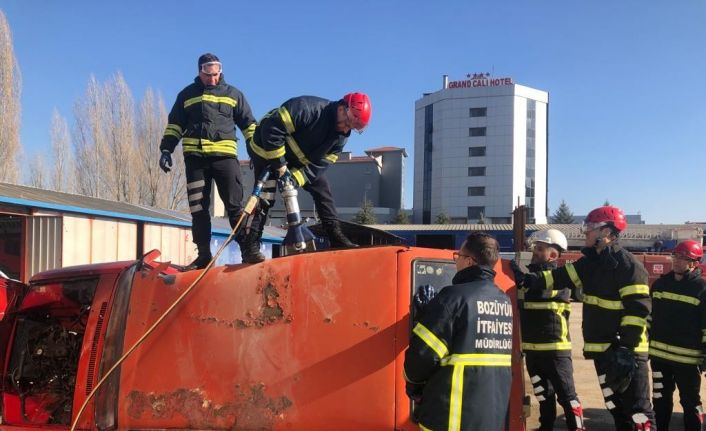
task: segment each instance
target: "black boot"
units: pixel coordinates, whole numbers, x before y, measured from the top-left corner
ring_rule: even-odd
[[[344,234],[341,229],[340,224],[337,220],[325,220],[322,222],[325,232],[328,237],[331,248],[353,248],[358,247],[358,245],[349,240]]]
[[[255,231],[251,229],[246,235],[238,239],[238,242],[241,250],[242,262],[250,264],[261,262],[265,260],[265,256],[260,250],[260,241],[261,233]]]
[[[200,250],[196,259],[188,265],[184,267],[184,271],[189,271],[199,269],[204,269],[208,264],[211,261],[212,257],[210,250],[202,252]]]

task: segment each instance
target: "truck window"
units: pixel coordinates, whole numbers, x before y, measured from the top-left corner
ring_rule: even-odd
[[[77,370],[85,331],[98,279],[94,278],[32,287],[23,300],[17,318],[7,371],[4,377],[3,418],[5,423],[26,424],[70,424]]]
[[[436,293],[442,290],[444,287],[452,284],[452,279],[456,272],[455,264],[451,261],[425,259],[427,260],[414,260],[412,263],[412,273],[411,299],[421,286],[432,285]],[[411,320],[414,320],[414,307],[411,307]]]

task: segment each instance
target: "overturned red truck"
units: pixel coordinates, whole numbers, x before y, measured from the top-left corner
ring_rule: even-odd
[[[28,285],[0,278],[0,338],[2,382],[2,430],[67,429],[74,424],[80,430],[141,429],[320,430],[417,430],[410,419],[411,405],[405,393],[402,365],[412,326],[410,302],[417,286],[431,284],[438,288],[449,285],[455,271],[451,251],[399,246],[385,246],[347,250],[316,252],[273,259],[259,264],[215,267],[97,389],[79,418],[78,411],[107,372],[202,272],[180,272],[177,267],[157,262],[158,252],[149,253],[140,260],[58,269],[35,275]],[[524,398],[519,332],[515,331],[512,365],[514,379],[506,430],[524,430],[523,404]],[[514,285],[507,261],[497,262],[497,283],[513,297]]]

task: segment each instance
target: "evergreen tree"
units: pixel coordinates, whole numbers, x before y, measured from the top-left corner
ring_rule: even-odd
[[[442,210],[441,212],[437,214],[435,223],[438,224],[450,224],[450,217]]]
[[[574,220],[574,216],[569,207],[563,199],[560,205],[551,218],[551,222],[555,224],[572,224]]]
[[[373,205],[371,201],[366,198],[364,198],[361,208],[361,210],[357,213],[353,219],[353,222],[360,224],[376,224],[376,218],[373,209]]]
[[[408,216],[405,210],[403,209],[399,209],[395,217],[391,221],[392,224],[410,224],[410,221]]]

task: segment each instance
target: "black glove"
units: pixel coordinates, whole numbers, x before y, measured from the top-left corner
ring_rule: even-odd
[[[514,259],[510,261],[510,265],[513,272],[514,278],[517,286],[520,287],[524,286],[527,273],[526,269],[522,268]]]
[[[624,392],[629,386],[635,371],[638,366],[634,351],[630,348],[623,346],[612,346],[607,352],[609,356],[609,365],[606,374],[606,384],[615,392],[619,394]]]
[[[423,397],[422,398],[424,386],[425,385],[406,382],[406,393],[409,398],[414,402],[414,410],[412,411],[411,420],[415,423],[419,423],[419,417],[420,411],[419,407],[422,403]]]
[[[436,292],[432,285],[420,285],[417,289],[415,294],[413,298],[414,316],[414,320],[419,320],[423,313],[425,307],[434,297]]]
[[[168,173],[173,165],[171,154],[168,150],[162,150],[162,154],[159,161],[159,165],[162,170],[166,173]]]

